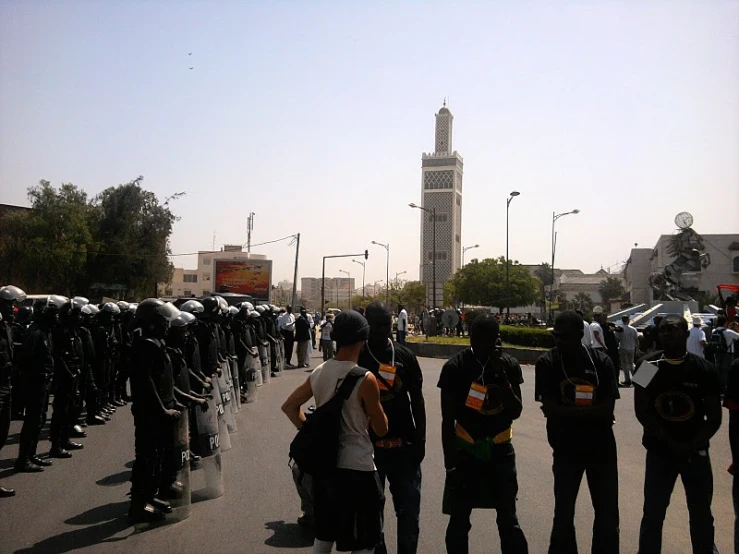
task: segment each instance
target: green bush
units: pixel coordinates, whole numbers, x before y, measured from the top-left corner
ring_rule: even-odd
[[[537,328],[517,326],[510,326],[502,325],[500,328],[500,336],[503,342],[518,346],[529,347],[554,348],[554,341],[550,332],[543,328]]]

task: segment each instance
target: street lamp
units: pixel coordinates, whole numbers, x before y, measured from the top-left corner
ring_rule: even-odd
[[[407,271],[403,271],[401,272],[397,272],[395,275],[395,279],[396,287],[398,284],[398,278],[399,276],[407,273]]]
[[[321,287],[321,310],[323,314],[325,311],[325,265],[327,259],[340,258],[348,257],[353,258],[353,257],[362,256],[362,254],[342,254],[338,255],[323,256],[322,270]],[[365,250],[363,255],[366,261],[368,258],[368,250]]]
[[[464,256],[466,252],[467,251],[471,249],[479,248],[480,244],[476,244],[471,246],[465,247],[463,247],[462,252],[462,257],[461,264],[463,268],[464,266]]]
[[[390,247],[389,243],[387,244],[383,244],[372,240],[371,244],[380,246],[386,249],[386,281],[387,285],[386,290],[386,306],[390,305],[389,304],[389,251]]]
[[[515,197],[521,194],[517,191],[512,191],[506,201],[506,298],[506,306],[507,318],[510,319],[510,300],[511,296],[510,291],[509,268],[510,264],[509,253],[509,210],[510,204]]]
[[[363,268],[362,287],[363,292],[362,296],[364,301],[366,297],[365,290],[365,278],[366,262],[358,261],[360,260],[353,259],[352,262],[360,264]]]
[[[433,306],[435,309],[437,304],[436,301],[436,208],[431,209],[416,205],[415,203],[410,203],[408,207],[419,209],[431,214],[432,214],[433,225],[433,229],[432,233],[433,237],[432,260],[432,298]]]
[[[351,277],[349,272],[345,270],[340,270],[338,271],[344,273],[347,275],[348,281],[348,287],[350,290],[349,294],[348,292],[348,297],[349,297],[347,309],[351,309]]]
[[[551,296],[554,291],[554,286],[555,274],[554,270],[556,246],[556,241],[555,224],[558,219],[567,215],[580,213],[579,208],[571,211],[557,214],[553,211],[552,226],[552,242],[551,275],[550,302],[549,319],[553,321],[553,309],[551,308],[553,300]]]

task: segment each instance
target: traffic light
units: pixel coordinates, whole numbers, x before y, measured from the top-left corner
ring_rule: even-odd
[[[366,249],[364,255],[366,261],[368,258],[368,250]]]

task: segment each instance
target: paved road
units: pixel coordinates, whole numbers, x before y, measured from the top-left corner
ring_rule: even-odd
[[[307,374],[295,369],[261,388],[258,403],[247,405],[237,416],[240,432],[231,436],[233,449],[223,454],[225,496],[193,505],[192,516],[184,522],[137,533],[126,521],[128,481],[133,451],[132,420],[129,409],[119,409],[111,424],[90,430],[84,449],[71,460],[57,460],[52,468],[39,475],[12,475],[12,464],[17,451],[18,422],[12,422],[11,445],[0,451],[0,480],[18,490],[17,498],[0,500],[0,553],[67,552],[78,549],[86,552],[309,553],[312,540],[295,523],[299,507],[287,463],[287,446],[294,432],[278,408],[283,399]],[[533,368],[527,366],[524,370],[524,415],[515,425],[514,441],[517,449],[520,491],[518,504],[521,523],[529,541],[531,554],[546,553],[553,511],[551,457],[544,430],[544,419],[533,400]],[[632,412],[632,390],[623,390],[617,409],[616,431],[619,448],[622,552],[636,552],[638,527],[641,515],[643,476],[645,455],[640,443],[641,429]],[[442,361],[423,359],[429,423],[428,454],[424,466],[420,553],[443,553],[443,540],[447,517],[441,514],[443,471],[439,433],[440,421],[436,385]],[[731,503],[727,430],[725,425],[713,443],[712,453],[715,482],[714,513],[720,552],[730,552],[733,513]],[[687,514],[682,486],[678,483],[665,526],[665,554],[684,554],[690,552]],[[471,553],[500,552],[493,512],[474,512]],[[577,529],[581,552],[588,552],[592,512],[586,486],[583,482],[577,514]],[[387,531],[391,541],[395,538],[394,518],[389,517]],[[42,453],[49,443],[42,442]]]

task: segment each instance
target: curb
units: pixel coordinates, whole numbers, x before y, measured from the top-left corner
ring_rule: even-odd
[[[414,352],[419,357],[443,359],[448,359],[469,347],[462,345],[427,343],[407,342],[406,346]],[[504,352],[517,359],[521,364],[528,365],[534,364],[536,361],[545,351],[532,349],[504,347]]]

